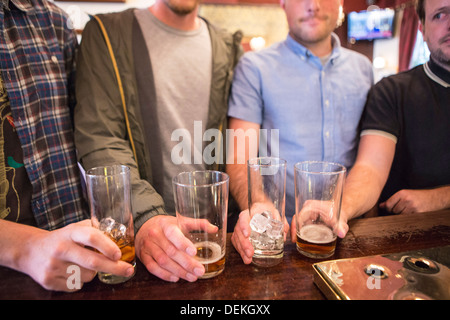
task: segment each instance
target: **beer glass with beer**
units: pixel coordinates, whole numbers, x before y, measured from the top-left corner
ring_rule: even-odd
[[[205,269],[205,274],[199,278],[206,279],[216,276],[223,272],[225,265],[226,242],[229,178],[227,174],[217,171],[193,171],[191,172],[184,172],[179,174],[173,178],[173,186],[175,205],[178,225],[183,233],[197,248],[197,252],[196,259],[204,265]]]
[[[130,263],[134,268],[136,264],[134,238],[134,229],[131,202],[130,168],[122,165],[111,165],[113,166],[96,167],[91,169],[86,172],[86,181],[91,217],[92,226],[105,233],[109,238],[115,242],[122,252],[121,260]],[[124,277],[98,271],[98,276],[99,280],[105,283],[112,284],[121,283],[130,279],[134,274],[129,277]]]
[[[346,173],[346,168],[339,164],[330,162],[312,161],[306,161],[295,164],[294,168],[295,176],[295,191],[296,213],[295,217],[296,229],[296,246],[298,251],[305,256],[318,259],[327,258],[333,255],[335,251],[337,235],[336,234],[339,221],[343,187]]]
[[[258,266],[268,267],[273,266],[281,262],[284,254],[284,234],[285,212],[286,165],[286,160],[273,157],[260,157],[248,160],[247,166],[248,180],[248,200],[251,232],[250,239],[254,249],[254,253],[252,259],[252,263]]]

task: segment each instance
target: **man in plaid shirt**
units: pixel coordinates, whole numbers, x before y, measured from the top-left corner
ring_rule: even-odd
[[[90,226],[83,203],[81,185],[73,139],[72,111],[74,106],[73,91],[74,61],[77,43],[75,32],[68,27],[68,18],[60,8],[45,0],[3,0],[0,4],[0,22],[2,32],[0,38],[0,264],[25,273],[47,289],[68,291],[80,288],[67,285],[69,267],[75,265],[79,266],[81,283],[92,280],[97,270],[127,276],[135,270],[129,265],[119,260],[121,255],[119,248],[99,231]],[[95,247],[103,255],[87,249],[83,246]]]

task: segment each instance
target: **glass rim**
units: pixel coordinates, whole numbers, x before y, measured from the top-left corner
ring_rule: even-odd
[[[287,161],[285,159],[277,157],[255,157],[247,160],[247,166],[283,166],[287,165]],[[255,162],[253,161],[259,161],[262,160],[268,160],[273,161],[271,160],[275,160],[279,163],[271,163],[263,164]]]
[[[213,170],[195,170],[193,171],[184,171],[179,173],[175,176],[172,179],[172,184],[177,186],[188,187],[196,188],[201,187],[208,187],[221,185],[229,182],[229,175],[226,173],[221,171]],[[216,174],[223,177],[223,179],[215,182],[213,182],[197,184],[182,182],[178,181],[177,179],[182,176],[193,176],[198,173],[202,173],[205,177],[207,173],[212,174]]]
[[[336,162],[324,161],[300,161],[302,162],[298,162],[294,165],[294,169],[299,172],[310,174],[337,174],[344,173],[347,171],[346,167],[341,164]],[[315,170],[311,170],[302,169],[300,166],[305,164],[313,164],[329,165],[334,166],[337,170],[333,171]]]
[[[126,165],[116,164],[112,164],[114,165],[110,165],[93,167],[85,171],[86,176],[96,177],[95,176],[109,177],[117,175],[126,174],[130,172],[130,167]],[[120,171],[114,172],[109,171],[109,169],[114,169],[116,168],[120,168]],[[100,171],[96,173],[95,172],[95,171]]]

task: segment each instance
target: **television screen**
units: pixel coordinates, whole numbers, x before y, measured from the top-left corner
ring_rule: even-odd
[[[350,12],[348,15],[348,37],[349,41],[360,40],[368,40],[390,38],[393,36],[395,11],[392,9],[380,9],[378,10],[356,12]]]

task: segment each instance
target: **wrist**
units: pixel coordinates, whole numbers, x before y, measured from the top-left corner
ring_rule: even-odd
[[[31,259],[31,256],[35,251],[34,247],[38,241],[36,237],[48,232],[44,230],[26,225],[8,221],[1,221],[0,228],[0,265],[6,266],[15,270],[27,273],[28,263]]]

